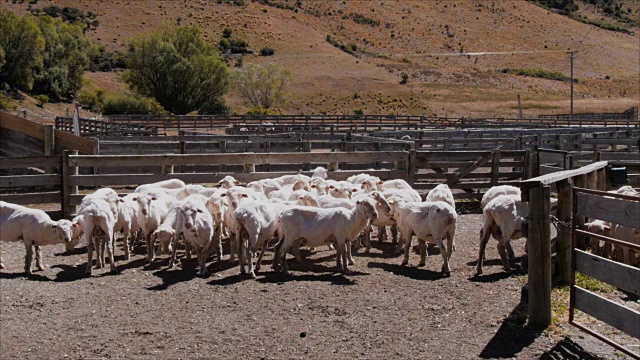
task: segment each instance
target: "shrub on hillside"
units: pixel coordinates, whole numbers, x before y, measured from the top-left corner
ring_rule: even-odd
[[[111,95],[106,97],[102,109],[102,113],[106,115],[119,114],[166,114],[168,113],[156,100],[133,94],[123,94],[121,95]]]
[[[42,95],[37,95],[34,97],[37,101],[38,102],[37,105],[38,107],[42,107],[49,102],[49,97],[46,95],[40,94]]]
[[[275,50],[269,47],[265,47],[260,50],[260,55],[263,56],[272,56],[275,54]]]

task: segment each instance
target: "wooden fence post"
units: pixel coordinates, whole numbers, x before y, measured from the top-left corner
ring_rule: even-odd
[[[500,150],[495,150],[494,149],[493,154],[491,169],[491,182],[492,186],[496,186],[498,183],[499,177],[500,163],[501,157]]]
[[[416,155],[416,150],[412,148],[416,145],[414,145],[412,143],[412,147],[409,151],[409,159],[408,174],[407,178],[408,182],[411,186],[413,186],[415,182],[415,176],[417,172]]]
[[[587,174],[582,174],[584,175],[579,175],[573,178],[575,187],[583,188],[587,188]],[[584,236],[578,235],[577,240],[576,247],[582,250],[586,249],[586,241]],[[584,216],[579,216],[576,220],[576,224],[580,227],[584,225],[585,221]]]
[[[551,324],[551,259],[550,234],[550,186],[538,186],[529,189],[528,242],[528,280],[529,290],[528,312],[530,325],[546,327]]]
[[[179,150],[179,154],[185,155],[186,153],[187,155],[187,142],[183,140],[180,140],[178,144]],[[180,165],[179,168],[179,172],[181,173],[185,173],[186,171],[186,165]]]
[[[556,249],[559,271],[558,276],[560,283],[566,285],[570,283],[571,261],[571,229],[561,224],[558,229],[558,237]],[[572,211],[572,186],[568,179],[566,179],[556,183],[558,191],[558,219],[563,222],[567,223],[571,223]]]
[[[218,140],[219,148],[219,152],[221,153],[225,153],[227,152],[226,141],[222,140],[220,140],[219,142]],[[226,172],[226,165],[222,164],[224,165],[219,165],[219,172]]]
[[[100,151],[99,138],[95,137],[96,138],[91,138],[91,139],[93,143],[93,155],[99,155]],[[100,168],[96,166],[97,167],[93,167],[93,174],[95,175],[100,174]]]
[[[270,140],[269,142],[268,140],[263,142],[263,146],[265,154],[266,153],[270,153]],[[264,167],[264,171],[268,172],[272,171],[271,170],[270,164],[265,164]]]
[[[44,156],[51,156],[55,155],[55,134],[54,125],[45,125],[44,130]],[[47,166],[44,171],[48,174],[52,174],[54,171],[53,167]]]
[[[71,215],[70,197],[69,174],[69,150],[63,150],[62,161],[61,177],[62,189],[62,198],[61,209],[63,214],[63,218],[70,219]]]
[[[597,171],[597,190],[603,191],[607,191],[606,186],[605,178],[606,172],[605,168],[603,168],[598,170]]]
[[[312,145],[310,141],[305,141],[304,143],[303,141],[302,148],[303,152],[308,152],[308,153],[312,152]],[[309,163],[304,163],[306,164],[302,164],[303,170],[304,171],[310,171],[310,168],[311,164]]]

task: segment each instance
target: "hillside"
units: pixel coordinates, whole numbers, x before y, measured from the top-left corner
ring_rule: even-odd
[[[371,113],[431,114],[457,116],[517,115],[516,94],[522,94],[525,116],[534,116],[539,113],[568,112],[569,82],[529,77],[503,73],[501,69],[542,69],[569,75],[568,55],[562,52],[556,52],[475,56],[450,56],[443,53],[495,51],[499,52],[579,50],[575,58],[576,96],[576,112],[619,111],[640,104],[640,31],[631,24],[634,35],[606,30],[582,23],[525,1],[344,1],[244,0],[245,6],[236,6],[232,0],[204,1],[172,1],[76,0],[39,1],[32,7],[41,8],[53,4],[94,11],[100,23],[97,29],[86,32],[90,38],[112,50],[122,50],[129,37],[146,32],[166,21],[175,21],[200,27],[208,40],[216,44],[223,29],[229,27],[255,49],[269,46],[277,51],[273,57],[247,56],[244,62],[276,62],[291,70],[293,77],[290,97],[281,110],[286,113],[351,113],[358,108]],[[117,73],[88,73],[86,77],[96,86],[113,90],[122,86]],[[3,0],[0,6],[26,14],[28,5]],[[232,94],[227,97],[235,112],[242,113],[247,109],[241,100]],[[327,34],[334,43],[347,45],[352,55],[327,42]],[[594,18],[601,14],[584,6],[582,12]],[[400,85],[402,71],[409,75],[408,85]],[[630,0],[632,16],[638,17],[638,7]]]

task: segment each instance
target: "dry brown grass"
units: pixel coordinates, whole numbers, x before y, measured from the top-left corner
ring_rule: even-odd
[[[562,50],[580,48],[576,61],[576,111],[619,111],[639,104],[640,36],[638,30],[634,36],[594,28],[581,46],[579,44],[591,27],[523,1],[347,1],[303,1],[305,11],[296,13],[247,1],[248,7],[218,5],[213,1],[111,1],[61,0],[54,2],[61,6],[72,6],[96,12],[101,23],[97,30],[88,33],[92,39],[112,49],[123,50],[127,39],[180,17],[183,23],[200,27],[206,39],[216,42],[223,28],[229,27],[249,41],[253,48],[268,46],[277,50],[274,57],[250,57],[244,60],[258,63],[277,62],[293,72],[292,94],[281,110],[286,113],[350,113],[362,107],[366,113],[432,114],[455,116],[516,116],[516,93],[524,97],[525,116],[535,116],[539,113],[568,112],[569,83],[504,74],[496,70],[504,68],[539,68],[569,74],[566,54],[557,53],[472,57],[426,56],[437,53],[467,51]],[[384,57],[362,55],[358,58],[344,52],[326,42],[327,33],[343,43],[354,43],[369,54],[378,54]],[[117,90],[121,83],[115,74],[87,74],[96,86]],[[341,17],[352,13],[364,15],[380,21],[380,26],[363,25]],[[232,93],[228,100],[236,112],[243,113],[247,106]],[[1,6],[24,12],[27,6],[3,2]],[[409,85],[399,85],[400,75],[404,71],[410,75]],[[48,6],[52,1],[39,1],[37,7]]]

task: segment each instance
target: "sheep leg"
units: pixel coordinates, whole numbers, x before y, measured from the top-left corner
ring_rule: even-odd
[[[507,253],[508,260],[511,261],[515,260],[515,254],[510,241],[506,241],[505,246]]]
[[[155,258],[154,250],[155,252],[155,241],[150,240],[152,237],[150,232],[149,234],[145,234],[145,239],[147,250],[147,263],[150,265]],[[174,252],[175,255],[175,246],[173,250]],[[176,259],[172,258],[172,261]]]
[[[452,252],[456,250],[455,241],[455,227],[451,226],[450,227],[447,233],[447,250],[448,260],[450,260],[452,253]]]
[[[124,241],[124,246],[125,260],[129,260],[130,259],[130,255],[129,244],[128,245],[129,240],[130,230],[125,228],[124,232],[123,243]]]
[[[187,262],[190,262],[192,258],[192,245],[188,241],[184,241],[185,246],[186,258]]]
[[[203,277],[208,275],[207,266],[206,268],[206,263],[208,256],[207,246],[203,246],[202,248],[198,248],[197,250],[197,254],[199,263],[199,276]]]
[[[232,264],[235,262],[235,259],[238,246],[238,242],[236,240],[236,236],[229,231],[230,247],[230,252],[229,263]]]
[[[0,270],[5,269],[5,267],[2,261],[1,256],[0,258]]]
[[[365,253],[369,253],[371,248],[371,239],[372,227],[370,224],[366,226],[364,232],[364,245],[366,246]]]
[[[426,247],[427,249],[426,243],[427,242],[421,239],[418,239],[418,241],[420,252],[420,261],[418,265],[418,267],[422,267],[426,265],[426,260],[427,254]]]
[[[396,244],[398,241],[398,229],[396,224],[395,224],[391,226],[392,242],[394,244]]]
[[[486,246],[491,235],[491,228],[488,226],[484,226],[480,233],[480,239],[479,254],[476,269],[476,275],[481,275],[483,271],[482,269],[483,265],[484,258]]]
[[[33,255],[33,250],[32,241],[25,241],[26,256],[25,257],[25,272],[28,276],[32,274],[31,265],[32,267]]]
[[[412,240],[411,236],[407,236],[407,239],[405,239],[404,244],[404,256],[401,266],[405,266],[408,264],[411,247]]]
[[[378,228],[378,242],[381,243],[387,240],[388,238],[387,234],[387,230],[386,226],[381,226],[379,227]]]
[[[236,244],[237,242],[238,248],[238,257],[240,270],[240,274],[244,274],[246,273],[245,266],[245,254],[243,250],[244,246],[244,241],[242,237],[242,229],[237,228],[235,234],[236,234],[235,239]],[[250,252],[250,248],[251,244],[250,242],[246,248],[247,252]],[[250,257],[249,260],[253,260]]]
[[[280,253],[283,242],[281,238],[276,244],[274,248],[273,258],[272,267],[273,270],[278,271],[280,268]]]
[[[218,227],[217,225],[215,230],[212,243],[216,249],[215,249],[219,260],[221,261],[223,255],[222,251],[221,236],[222,229],[220,224]]]
[[[114,255],[115,234],[113,231],[113,227],[108,227],[106,232],[105,230],[105,237],[103,241],[104,241],[108,244],[106,244],[107,249],[107,253],[110,265],[110,271],[113,272],[117,272],[117,268],[115,264]]]
[[[346,246],[347,255],[348,263],[349,265],[353,265],[355,264],[352,256],[351,242],[348,242]]]
[[[509,261],[507,257],[505,245],[501,242],[499,242],[497,248],[505,271],[510,271],[511,269]]]
[[[171,254],[171,258],[168,267],[170,269],[174,267],[176,262],[177,248],[178,239],[181,234],[180,233],[176,233],[171,240],[172,245]]]
[[[288,275],[288,267],[286,259],[286,255],[288,250],[288,247],[284,244],[279,245],[279,249],[278,253],[280,269],[283,274]],[[276,265],[274,261],[274,266]]]
[[[106,239],[102,237],[99,237],[97,241],[96,248],[96,250],[98,254],[97,258],[98,262],[97,268],[103,268],[105,264],[104,261],[105,248],[106,244]]]
[[[260,252],[256,261],[255,270],[255,271],[259,271],[261,267],[261,262],[269,242],[268,240],[267,240],[263,242]],[[274,257],[274,263],[275,261],[275,255]]]
[[[336,261],[336,266],[338,271],[342,271],[343,270],[342,263],[342,253],[343,249],[339,243],[338,244],[337,242],[335,247],[337,252]]]
[[[93,233],[93,229],[90,230],[92,231],[85,231],[85,233],[87,237],[87,252],[88,258],[86,270],[85,269],[86,274],[91,275],[92,271],[93,263],[93,256],[94,244]]]
[[[36,267],[39,271],[43,271],[44,270],[44,266],[42,260],[42,251],[40,246],[35,246],[36,263]]]
[[[341,242],[343,243],[338,244],[341,249],[341,253],[343,266],[343,273],[347,275],[351,274],[351,272],[348,267],[348,265],[347,246],[348,242],[346,241]]]
[[[441,238],[440,238],[436,240],[441,253],[441,255],[443,258],[442,273],[446,276],[450,276],[450,272],[449,261],[450,255],[444,245],[443,239]]]
[[[611,258],[612,256],[612,246],[613,244],[609,242],[605,242],[603,249],[603,254],[602,256],[606,258]]]

